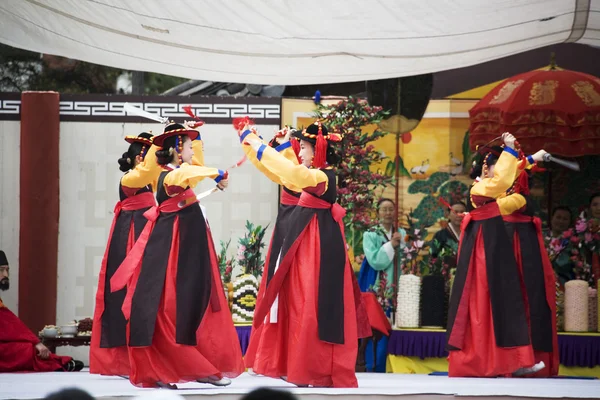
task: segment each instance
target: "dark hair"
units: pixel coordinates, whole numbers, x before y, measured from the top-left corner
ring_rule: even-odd
[[[329,142],[327,146],[326,160],[327,164],[331,166],[336,166],[340,163],[341,159],[337,152],[334,148]],[[310,143],[313,147],[313,151],[316,151],[315,147],[315,143],[310,140],[307,140],[301,137],[300,141],[305,141],[303,142]]]
[[[188,135],[176,135],[166,138],[163,142],[162,149],[157,151],[156,154],[157,159],[157,163],[161,165],[166,165],[172,162],[173,156],[176,152],[176,146],[177,136],[184,142],[190,139]],[[173,150],[172,152],[170,151],[171,147]]]
[[[377,209],[379,209],[382,203],[387,202],[391,202],[395,208],[395,206],[396,206],[394,201],[392,199],[383,197],[385,198],[380,198],[377,203]]]
[[[63,389],[52,393],[46,396],[44,400],[94,400],[94,398],[87,392],[83,390],[76,388],[69,388]]]
[[[571,220],[573,217],[573,215],[571,209],[567,206],[557,206],[552,210],[551,217],[553,217],[557,211],[561,211],[560,210],[568,212]]]
[[[455,206],[456,205],[460,205],[464,207],[466,210],[467,208],[467,204],[466,206],[465,202],[461,201],[453,201],[455,202],[451,203],[451,207]]]
[[[328,165],[335,166],[339,164],[341,160],[340,156],[329,140],[328,142],[326,156],[326,162]],[[316,138],[311,138],[303,135],[303,128],[298,129],[292,129],[292,137],[298,138],[299,140],[307,142],[316,147]],[[306,128],[306,133],[316,135],[318,132],[318,126],[315,122]],[[323,135],[328,135],[328,129],[325,125],[321,125],[321,130]]]
[[[140,155],[144,146],[143,143],[135,142],[131,143],[127,151],[123,153],[122,157],[118,159],[119,168],[122,172],[126,172],[134,168],[134,161],[137,156]],[[137,136],[146,139],[150,139],[154,136],[151,134],[146,132],[142,132]]]
[[[337,154],[336,150],[329,144],[327,148],[326,161],[328,165],[335,166],[341,161],[341,157]]]
[[[475,179],[478,177],[480,177],[483,171],[483,165],[486,157],[488,153],[482,154],[484,155],[479,154],[478,159],[475,164],[470,171],[470,175],[471,179]],[[497,161],[499,157],[503,150],[502,146],[493,146],[488,149],[498,154],[491,153],[487,159],[487,163],[488,167],[494,165]]]
[[[291,393],[287,391],[270,389],[268,388],[260,388],[252,391],[243,396],[240,400],[296,400],[296,397]]]
[[[600,192],[595,192],[597,193],[594,193],[590,196],[588,205],[591,206],[591,204],[596,197],[600,197]]]

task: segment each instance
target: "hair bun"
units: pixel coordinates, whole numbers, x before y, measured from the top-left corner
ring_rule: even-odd
[[[119,167],[119,168],[122,172],[126,172],[132,169],[133,165],[131,160],[127,152],[123,153],[122,157],[118,159]]]

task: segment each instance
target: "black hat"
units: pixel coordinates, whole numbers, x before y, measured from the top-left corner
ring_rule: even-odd
[[[166,126],[163,133],[159,135],[153,137],[152,143],[157,146],[162,148],[164,142],[167,138],[175,136],[186,135],[190,137],[190,140],[194,140],[198,137],[199,133],[197,130],[189,129],[181,124],[173,122]]]
[[[312,144],[315,145],[317,141],[317,137],[320,129],[322,136],[328,143],[335,142],[340,142],[343,137],[341,134],[335,133],[329,133],[327,128],[324,124],[323,126],[320,121],[316,121],[316,122],[310,125],[306,128],[302,130],[296,130],[292,132],[292,136],[298,138],[296,139],[307,141]]]
[[[305,129],[301,131],[296,131],[291,134],[300,140],[304,140],[314,145],[314,154],[311,165],[316,168],[324,168],[327,164],[327,154],[332,149],[328,146],[334,142],[340,142],[342,139],[342,135],[337,133],[329,133],[327,128],[319,120],[310,125]]]

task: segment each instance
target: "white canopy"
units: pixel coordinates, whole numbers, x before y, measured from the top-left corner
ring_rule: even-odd
[[[468,66],[560,42],[574,42],[600,46],[600,0],[312,0],[2,0],[0,4],[0,41],[12,46],[130,70],[141,70],[210,81],[292,85],[370,80],[413,75]]]

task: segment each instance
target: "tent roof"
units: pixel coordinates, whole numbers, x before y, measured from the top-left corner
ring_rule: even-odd
[[[195,0],[6,0],[0,3],[0,42],[16,47],[131,70],[149,71],[201,80],[280,85],[291,85],[359,81],[414,75],[468,66],[556,43],[574,42],[592,45],[600,45],[600,0],[520,0],[486,2],[479,0],[427,0],[307,0],[301,1]]]

